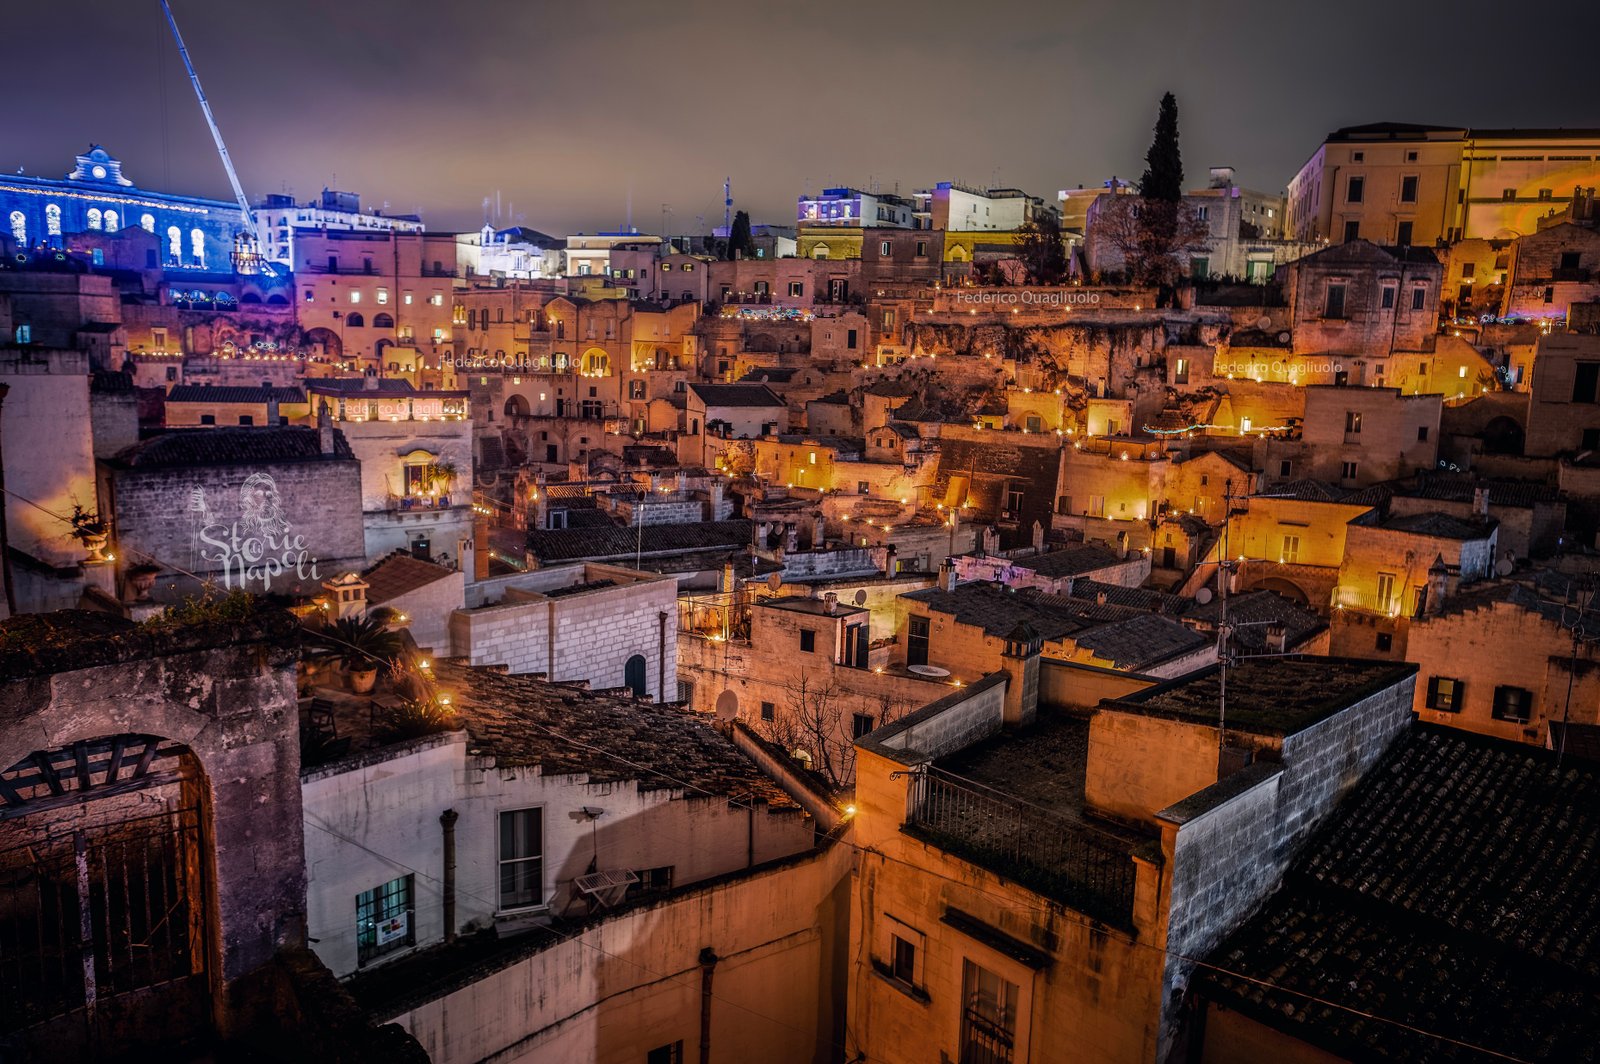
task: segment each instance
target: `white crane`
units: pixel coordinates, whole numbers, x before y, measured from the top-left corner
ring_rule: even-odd
[[[175,41],[180,56],[188,74],[240,208],[244,223],[255,241],[258,253],[266,247],[265,233],[261,230],[230,157],[217,124],[170,7],[168,0],[161,0],[161,5]]]

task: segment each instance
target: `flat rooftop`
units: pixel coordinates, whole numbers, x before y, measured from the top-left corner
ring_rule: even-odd
[[[1248,659],[1228,669],[1226,681],[1226,726],[1268,736],[1286,736],[1302,730],[1416,673],[1415,664],[1310,656]],[[1123,698],[1102,702],[1103,709],[1214,725],[1218,722],[1222,690],[1222,668],[1213,666]]]

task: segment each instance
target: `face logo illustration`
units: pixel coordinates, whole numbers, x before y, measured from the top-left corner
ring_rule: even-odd
[[[310,555],[303,536],[292,533],[274,477],[257,472],[244,480],[239,492],[237,520],[229,524],[211,509],[203,488],[192,488],[188,508],[194,530],[193,554],[200,566],[221,570],[225,588],[270,591],[273,581],[288,573],[300,581],[319,579],[315,557]]]

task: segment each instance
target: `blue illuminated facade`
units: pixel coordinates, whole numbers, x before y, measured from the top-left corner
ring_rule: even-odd
[[[96,144],[86,154],[77,156],[75,169],[63,179],[0,175],[0,234],[17,250],[66,246],[62,237],[97,231],[115,233],[131,227],[142,228],[158,237],[159,265],[170,271],[231,272],[236,237],[249,231],[237,203],[142,190],[122,175],[122,163]]]

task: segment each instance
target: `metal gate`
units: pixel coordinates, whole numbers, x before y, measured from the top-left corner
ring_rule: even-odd
[[[136,1001],[139,1011],[158,1008],[177,1021],[203,1017],[208,1011],[201,818],[193,807],[64,831],[41,841],[0,852],[0,1047],[10,1035],[55,1020],[86,1035],[91,1043],[110,1037]]]

